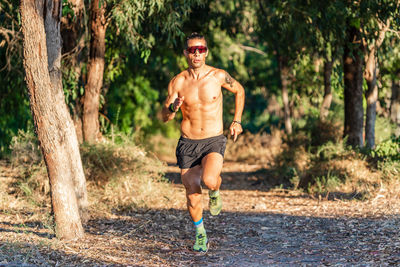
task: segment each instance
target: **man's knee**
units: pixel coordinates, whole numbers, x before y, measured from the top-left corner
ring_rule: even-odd
[[[211,190],[216,190],[218,189],[219,181],[219,176],[215,177],[210,175],[203,175],[203,181],[206,186]]]

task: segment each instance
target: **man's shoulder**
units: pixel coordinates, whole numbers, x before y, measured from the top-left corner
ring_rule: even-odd
[[[175,76],[171,79],[171,84],[176,85],[178,85],[182,83],[186,80],[187,76],[186,71],[187,73],[186,69],[185,71],[183,71]]]
[[[226,71],[225,70],[213,67],[214,76],[219,80],[222,81],[224,80],[226,75]]]

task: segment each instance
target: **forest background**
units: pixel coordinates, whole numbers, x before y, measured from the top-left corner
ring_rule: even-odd
[[[266,177],[275,177],[278,185],[327,194],[353,179],[352,196],[363,196],[366,191],[379,188],[381,182],[388,182],[399,177],[400,145],[400,24],[399,0],[360,1],[242,1],[238,0],[218,1],[170,1],[166,0],[142,1],[93,1],[63,0],[61,24],[62,50],[61,66],[64,97],[80,143],[84,162],[88,147],[110,142],[121,147],[132,142],[158,154],[170,154],[179,135],[180,113],[175,121],[165,124],[160,121],[160,113],[170,79],[188,66],[183,55],[185,37],[193,31],[205,34],[210,52],[206,63],[224,69],[243,85],[246,91],[246,102],[242,123],[245,133],[236,145],[231,142],[229,159],[264,164],[267,169]],[[11,161],[13,157],[25,157],[37,146],[23,62],[23,39],[19,1],[2,0],[0,4],[0,85],[0,158]],[[348,169],[334,165],[335,160],[344,159],[363,163],[368,172],[359,176],[373,176],[379,179],[361,186]],[[234,107],[234,96],[224,91],[224,121],[225,129],[231,123]],[[271,145],[275,139],[279,139],[276,152],[272,152]],[[87,112],[90,107],[95,107],[95,114]]]

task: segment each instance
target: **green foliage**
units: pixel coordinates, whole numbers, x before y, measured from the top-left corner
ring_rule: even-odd
[[[376,148],[370,151],[370,154],[372,158],[380,161],[400,161],[400,138],[392,138],[377,145]]]
[[[199,5],[202,1],[194,0],[189,1],[185,0],[174,1],[168,0],[159,0],[143,1],[135,0],[123,1],[109,0],[108,3],[109,12],[115,24],[116,34],[123,33],[122,37],[136,49],[140,50],[140,56],[147,62],[151,49],[156,42],[156,36],[163,36],[170,42],[174,42],[177,37],[182,39],[184,35],[181,29],[182,23],[186,20],[190,13],[193,6]]]
[[[24,81],[24,73],[22,63],[22,34],[20,30],[19,12],[18,7],[19,2],[14,0],[12,1],[0,1],[0,82],[1,86],[0,95],[0,159],[10,152],[9,145],[13,137],[18,134],[19,129],[25,129],[32,127],[31,116],[29,108],[29,102]]]
[[[328,172],[326,176],[316,177],[314,178],[315,182],[315,184],[314,185],[309,187],[307,191],[311,193],[324,194],[337,190],[338,187],[342,184],[342,180],[337,176]]]
[[[131,77],[114,92],[109,97],[109,108],[111,117],[115,125],[125,133],[131,133],[140,129],[141,127],[146,128],[153,124],[155,119],[152,115],[153,109],[156,110],[161,107],[158,105],[154,105],[158,98],[158,92],[151,87],[149,80],[142,76],[137,76],[135,77]]]
[[[392,19],[391,29],[398,30],[400,24],[395,2],[386,0],[353,2],[345,1],[271,1],[266,4],[262,1],[223,0],[207,1],[193,0],[189,1],[155,0],[146,1],[132,0],[125,1],[105,0],[101,4],[106,3],[108,24],[106,36],[106,66],[101,101],[101,115],[102,129],[106,135],[120,131],[146,137],[150,134],[179,135],[180,114],[175,121],[164,124],[159,121],[159,111],[166,96],[168,81],[188,66],[182,54],[184,43],[184,36],[194,31],[203,33],[207,38],[210,51],[207,64],[224,69],[244,85],[246,92],[246,103],[243,118],[244,129],[254,133],[270,132],[272,127],[283,127],[281,106],[279,70],[277,56],[282,55],[288,58],[290,70],[289,87],[291,112],[294,118],[294,128],[309,138],[308,148],[313,149],[328,142],[336,142],[341,136],[341,130],[331,128],[332,134],[318,131],[324,126],[319,124],[319,108],[322,101],[323,87],[322,69],[324,60],[335,60],[331,83],[334,96],[331,114],[327,121],[343,118],[343,77],[343,73],[340,61],[347,19],[355,26],[363,28],[369,43],[374,39],[378,20]],[[16,32],[14,45],[8,41],[12,35],[0,33],[0,62],[10,62],[11,68],[0,72],[0,154],[7,153],[12,137],[18,134],[18,129],[33,128],[23,75],[20,26],[17,0],[0,2],[0,27]],[[398,40],[394,32],[390,30],[378,55],[380,64],[379,87],[379,99],[382,107],[388,111],[391,84],[397,77],[400,64]],[[73,115],[84,93],[86,63],[81,64],[80,78],[64,54],[63,61],[63,85],[67,103]],[[234,96],[224,89],[224,124],[229,126],[234,108]],[[377,143],[390,138],[389,123],[378,117],[376,124]],[[63,17],[72,20],[76,18],[69,0],[63,0]],[[84,49],[80,52],[83,59],[87,55],[89,43],[87,38]],[[89,14],[89,2],[85,2],[87,12],[83,24],[87,26]]]

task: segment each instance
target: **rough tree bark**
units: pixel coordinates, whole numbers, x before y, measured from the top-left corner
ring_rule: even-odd
[[[291,134],[292,134],[292,128],[290,112],[289,100],[288,91],[288,87],[289,71],[288,62],[286,58],[281,56],[278,56],[280,74],[281,82],[282,93],[282,97],[284,108],[284,120],[286,133]]]
[[[82,237],[84,233],[79,213],[78,202],[74,190],[72,178],[76,168],[79,168],[80,160],[74,158],[79,152],[74,127],[65,103],[62,91],[59,60],[61,56],[61,49],[50,47],[54,45],[58,47],[60,40],[59,33],[59,20],[61,16],[61,0],[57,1],[47,0],[47,7],[44,0],[22,0],[20,9],[21,11],[24,52],[24,65],[32,113],[36,130],[46,165],[50,182],[51,190],[52,207],[55,219],[57,237],[61,239],[73,239]],[[53,28],[50,33],[59,38],[46,44],[44,17],[46,17],[46,29]]]
[[[387,31],[390,25],[390,21],[389,18],[386,22],[386,24],[379,22],[379,34],[377,39],[370,48],[365,40],[364,43],[365,68],[364,75],[368,88],[367,93],[366,91],[365,96],[367,103],[366,115],[365,130],[365,143],[368,148],[375,148],[375,132],[376,110],[378,98],[377,75],[377,52],[384,40]]]
[[[105,14],[105,1],[99,2],[99,0],[91,0],[91,7],[90,30],[91,39],[90,44],[90,54],[89,58],[87,82],[85,89],[83,116],[83,126],[84,140],[89,143],[93,143],[100,139],[101,135],[99,127],[99,108],[100,92],[103,82],[105,47],[105,37],[107,25]]]
[[[331,84],[331,80],[333,65],[333,60],[326,59],[324,63],[324,96],[322,104],[320,110],[320,117],[321,121],[323,121],[327,118],[331,104],[332,100]]]
[[[46,1],[44,22],[46,38],[48,61],[48,67],[50,78],[54,91],[54,95],[57,99],[57,103],[63,103],[68,112],[68,109],[65,104],[65,100],[62,87],[61,58],[61,51],[62,49],[60,29],[61,7],[59,7],[61,1]],[[88,201],[87,196],[86,181],[83,169],[76,132],[72,131],[72,133],[65,136],[65,144],[74,148],[69,152],[70,156],[69,159],[70,163],[70,174],[74,185],[74,189],[77,199],[82,222],[86,222],[87,218]],[[55,13],[60,11],[60,14]],[[70,118],[69,113],[67,118]]]
[[[76,84],[79,84],[79,80],[82,79],[83,55],[82,51],[85,46],[85,41],[87,34],[85,23],[85,6],[83,0],[67,0],[74,12],[73,16],[64,16],[61,20],[61,34],[63,42],[62,52],[65,56],[65,60],[75,74],[75,80]],[[82,97],[78,97],[75,102],[75,106],[72,112],[72,117],[75,127],[79,143],[83,143],[83,125],[82,121],[83,101]]]
[[[396,78],[392,80],[392,92],[390,110],[390,115],[391,119],[397,126],[395,133],[396,137],[400,137],[400,68],[397,72]]]
[[[344,65],[344,91],[345,113],[344,132],[344,136],[348,138],[347,143],[354,147],[363,147],[363,118],[364,114],[363,109],[363,92],[362,88],[363,76],[362,70],[363,62],[361,56],[362,53],[359,32],[355,27],[352,26],[347,29],[346,43],[344,47],[343,63]]]

